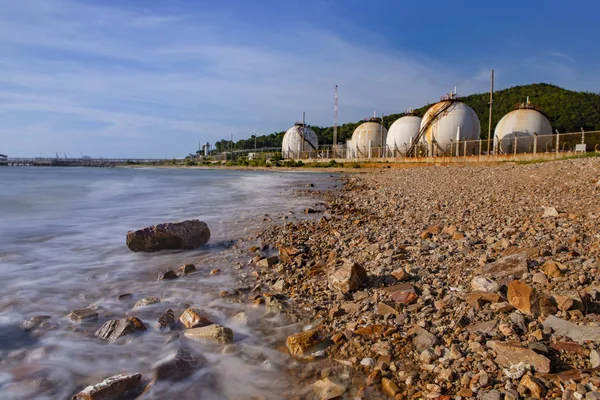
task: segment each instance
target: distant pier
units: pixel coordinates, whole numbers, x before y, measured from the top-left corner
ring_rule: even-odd
[[[4,158],[0,159],[0,166],[47,166],[70,167],[111,167],[131,165],[159,165],[172,164],[174,159],[123,159],[101,158],[43,158]]]

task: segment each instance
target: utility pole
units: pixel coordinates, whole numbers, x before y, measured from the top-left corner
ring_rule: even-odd
[[[338,86],[336,83],[334,91],[334,117],[333,138],[333,143],[334,149],[337,145],[337,135],[338,115]]]
[[[489,156],[490,152],[490,142],[492,131],[492,122],[493,98],[494,76],[494,71],[492,68],[491,73],[491,82],[490,91],[489,112],[489,124],[488,128],[487,147],[487,153]]]

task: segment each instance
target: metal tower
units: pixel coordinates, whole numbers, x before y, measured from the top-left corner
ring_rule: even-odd
[[[333,143],[334,149],[337,144],[337,135],[338,115],[338,85],[335,85],[334,94],[334,117],[333,138]]]

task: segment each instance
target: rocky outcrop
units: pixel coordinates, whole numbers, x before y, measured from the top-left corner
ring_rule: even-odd
[[[139,373],[133,373],[131,374],[121,374],[107,378],[100,383],[87,387],[83,390],[72,397],[72,400],[95,400],[122,399],[132,395],[139,391],[141,383],[142,375]]]
[[[203,311],[197,308],[189,308],[184,311],[184,313],[180,316],[179,321],[187,328],[193,328],[202,327],[210,325],[214,323],[207,314]]]
[[[184,332],[184,335],[188,338],[195,341],[209,341],[221,344],[227,344],[233,342],[233,331],[229,328],[215,324],[207,326],[189,329]]]
[[[127,318],[124,318],[120,320],[110,320],[105,322],[102,326],[94,335],[110,342],[114,342],[122,337],[133,333],[137,330],[146,330],[146,328],[142,321],[134,317]]]
[[[207,362],[202,358],[195,357],[187,350],[183,349],[179,349],[176,353],[172,354],[156,363],[153,367],[154,377],[157,380],[164,380],[177,381],[185,378],[193,374],[197,369],[202,367]]]
[[[197,248],[207,243],[210,238],[210,231],[208,227],[204,222],[197,220],[188,220],[176,223],[166,223],[148,227],[133,231],[127,233],[126,243],[129,249],[134,252],[153,252],[163,250],[188,250]]]

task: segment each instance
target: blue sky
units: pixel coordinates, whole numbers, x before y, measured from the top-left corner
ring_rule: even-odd
[[[552,83],[569,89],[600,92],[598,16],[600,5],[597,1],[509,1],[494,2],[463,0],[445,1],[259,0],[219,1],[105,0],[0,0],[0,152],[13,156],[88,155],[96,157],[180,157],[196,150],[200,141],[214,142],[233,134],[235,139],[287,129],[306,111],[308,124],[331,126],[333,118],[333,85],[339,84],[339,123],[358,120],[376,113],[391,114],[432,102],[456,86],[462,95],[489,90],[489,69],[495,68],[497,89],[536,82]]]

